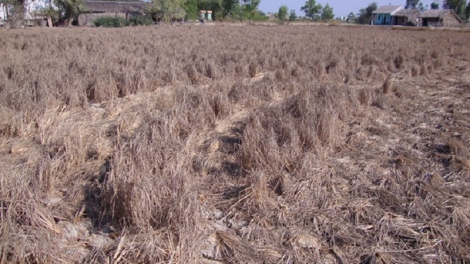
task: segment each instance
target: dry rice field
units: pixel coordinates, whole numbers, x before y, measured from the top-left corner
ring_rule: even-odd
[[[368,27],[316,26],[165,26],[117,29],[73,28],[0,30],[0,263],[339,263],[470,263],[470,33],[438,31],[405,31]]]

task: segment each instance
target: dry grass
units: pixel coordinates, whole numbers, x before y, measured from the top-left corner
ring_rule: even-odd
[[[165,27],[110,29],[36,29],[0,31],[0,263],[470,263],[470,117],[470,78],[468,34],[460,32],[387,30],[370,27],[271,27],[255,26],[233,27],[227,25],[206,27]]]

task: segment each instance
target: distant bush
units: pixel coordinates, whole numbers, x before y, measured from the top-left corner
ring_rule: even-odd
[[[149,17],[145,16],[136,16],[126,20],[125,18],[119,17],[102,17],[98,18],[93,22],[96,27],[111,27],[109,28],[117,27],[138,26],[146,25],[145,26],[151,25],[155,22]]]
[[[132,26],[149,26],[154,24],[154,22],[150,17],[146,16],[136,16],[131,18],[130,17],[129,21]]]
[[[110,28],[117,27],[122,27],[129,26],[131,22],[121,17],[101,17],[99,18],[98,18],[93,22],[96,27],[106,27]]]

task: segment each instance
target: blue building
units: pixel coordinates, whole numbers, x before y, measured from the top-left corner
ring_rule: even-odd
[[[396,19],[395,14],[399,11],[403,9],[401,6],[393,6],[389,5],[391,6],[382,6],[380,7],[372,13],[372,24],[375,25],[395,25],[396,23]]]

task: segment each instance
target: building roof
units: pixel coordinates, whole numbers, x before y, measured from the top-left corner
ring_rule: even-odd
[[[149,8],[149,4],[144,2],[127,2],[105,1],[89,1],[85,0],[84,2],[83,0],[85,12],[98,13],[144,13]]]
[[[378,8],[378,9],[373,12],[373,14],[392,14],[397,11],[403,8],[400,6],[393,6],[389,5],[391,6],[382,6]]]
[[[415,15],[419,15],[421,13],[418,10],[414,9],[401,9],[395,13],[394,16],[401,17],[407,17]]]
[[[420,15],[420,17],[425,18],[438,18],[446,14],[449,10],[428,10],[426,11]]]
[[[423,18],[440,18],[449,13],[455,17],[459,22],[463,22],[462,21],[458,15],[452,10],[449,9],[445,10],[440,10],[434,9],[436,10],[428,10],[423,13],[418,17]]]
[[[449,12],[451,10],[443,10],[431,9],[433,10],[428,10],[421,14],[420,17],[425,18],[437,18],[441,17]]]

